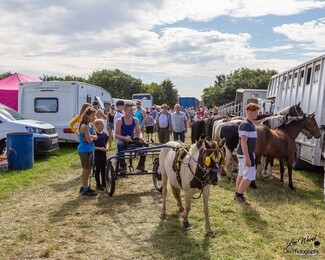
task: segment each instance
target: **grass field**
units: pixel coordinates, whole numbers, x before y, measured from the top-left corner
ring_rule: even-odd
[[[302,259],[294,252],[305,253],[304,257],[311,258],[312,254],[318,252],[316,258],[325,258],[325,225],[322,180],[323,172],[294,172],[293,179],[297,191],[291,191],[287,185],[287,177],[283,186],[279,181],[278,168],[274,170],[275,180],[258,180],[258,190],[247,190],[250,206],[244,207],[233,201],[234,183],[225,180],[218,186],[211,187],[210,206],[211,225],[217,236],[212,239],[205,236],[202,199],[193,201],[189,219],[192,226],[186,230],[182,226],[175,200],[169,191],[167,203],[167,217],[165,221],[160,221],[160,213],[162,202],[161,194],[155,190],[150,176],[136,176],[118,181],[115,193],[111,198],[104,191],[94,198],[79,196],[81,168],[76,148],[67,146],[54,153],[36,160],[34,168],[22,171],[14,171],[0,175],[0,193],[1,205],[0,228],[0,259],[37,259],[41,258],[60,259]]]

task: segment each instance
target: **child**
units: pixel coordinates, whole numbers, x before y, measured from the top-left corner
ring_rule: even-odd
[[[96,168],[95,174],[96,184],[96,189],[100,190],[104,190],[105,182],[105,171],[107,156],[106,157],[107,147],[108,138],[107,133],[103,132],[104,126],[104,121],[101,119],[96,119],[94,123],[98,139],[94,142],[94,147],[95,153],[94,151],[95,170]],[[100,180],[100,174],[101,176],[101,183]]]
[[[151,137],[150,140],[153,144],[154,143],[153,138],[152,140],[153,134],[153,130],[155,122],[154,118],[153,117],[148,110],[146,113],[145,127],[146,126],[147,141],[149,144],[149,138],[151,133]]]
[[[84,195],[89,196],[97,196],[96,192],[89,187],[88,179],[93,165],[94,140],[97,140],[97,135],[95,134],[93,125],[91,124],[95,119],[96,110],[92,107],[88,107],[84,112],[81,118],[81,122],[79,125],[78,130],[79,134],[80,142],[77,149],[79,154],[82,166],[82,186],[79,191]]]

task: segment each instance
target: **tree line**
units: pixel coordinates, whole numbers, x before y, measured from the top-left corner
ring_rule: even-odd
[[[79,81],[99,86],[111,93],[113,98],[131,99],[133,93],[150,93],[153,97],[155,103],[160,105],[164,103],[172,107],[178,102],[178,90],[170,79],[163,80],[161,83],[157,83],[153,82],[149,84],[143,83],[141,79],[134,78],[118,69],[113,70],[99,70],[95,71],[87,78],[80,77],[69,75],[62,77],[51,75],[44,75],[39,78],[44,81]],[[257,89],[267,89],[268,84],[272,76],[278,73],[274,70],[264,70],[258,69],[240,68],[229,74],[224,74],[216,75],[215,78],[214,85],[204,89],[201,98],[205,106],[210,107],[214,105],[218,106],[233,101],[235,98],[236,90],[240,88]],[[0,80],[11,75],[10,71],[0,75]]]

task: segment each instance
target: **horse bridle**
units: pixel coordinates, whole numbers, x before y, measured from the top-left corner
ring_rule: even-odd
[[[205,167],[211,164],[211,158],[213,154],[217,153],[217,159],[220,158],[218,163],[219,167],[220,167],[221,162],[222,158],[223,155],[221,150],[220,150],[217,142],[213,141],[215,148],[213,149],[207,149],[203,148],[205,153],[201,156],[206,158],[203,159],[204,164],[203,166],[196,160],[188,152],[185,148],[181,148],[179,149],[184,149],[185,153],[190,157],[190,160],[188,163],[181,161],[182,162],[189,168],[191,173],[192,173],[193,177],[201,183],[201,189],[200,193],[198,197],[193,197],[194,199],[198,199],[201,197],[204,187],[207,185],[210,178],[211,168],[209,168]],[[203,180],[202,180],[196,176],[196,175],[193,171],[190,165],[191,160],[193,160],[197,165],[203,172],[204,173],[203,178]],[[206,156],[206,153],[211,150],[213,150],[213,151],[210,156]],[[210,160],[210,164],[206,166],[207,158],[209,158]],[[220,153],[220,157],[219,156]]]

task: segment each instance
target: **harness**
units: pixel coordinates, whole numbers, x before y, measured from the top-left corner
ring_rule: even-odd
[[[177,147],[175,157],[173,161],[172,167],[176,174],[176,178],[181,187],[182,187],[182,182],[180,176],[180,170],[181,164],[183,161],[184,157],[188,154],[189,148],[189,146],[184,145],[186,144],[181,144],[181,142]]]
[[[182,182],[180,176],[180,168],[182,163],[189,168],[190,171],[195,179],[200,182],[201,186],[201,190],[199,196],[197,197],[192,197],[195,199],[199,199],[201,196],[204,188],[208,183],[210,178],[211,168],[208,167],[211,165],[211,159],[215,152],[217,151],[216,162],[218,162],[218,167],[220,168],[221,163],[224,159],[224,155],[221,150],[218,146],[218,143],[214,141],[213,143],[215,144],[216,148],[214,148],[212,153],[208,156],[205,156],[206,152],[207,151],[211,150],[212,149],[207,149],[203,155],[205,157],[203,161],[204,161],[204,165],[203,166],[189,154],[189,150],[188,147],[184,146],[185,145],[176,148],[176,154],[175,158],[173,162],[173,170],[175,171],[177,180],[182,188]],[[193,171],[190,165],[191,160],[193,160],[201,170],[204,174],[202,179],[196,176],[196,175]],[[190,158],[189,162],[184,162],[183,159],[187,154]]]

